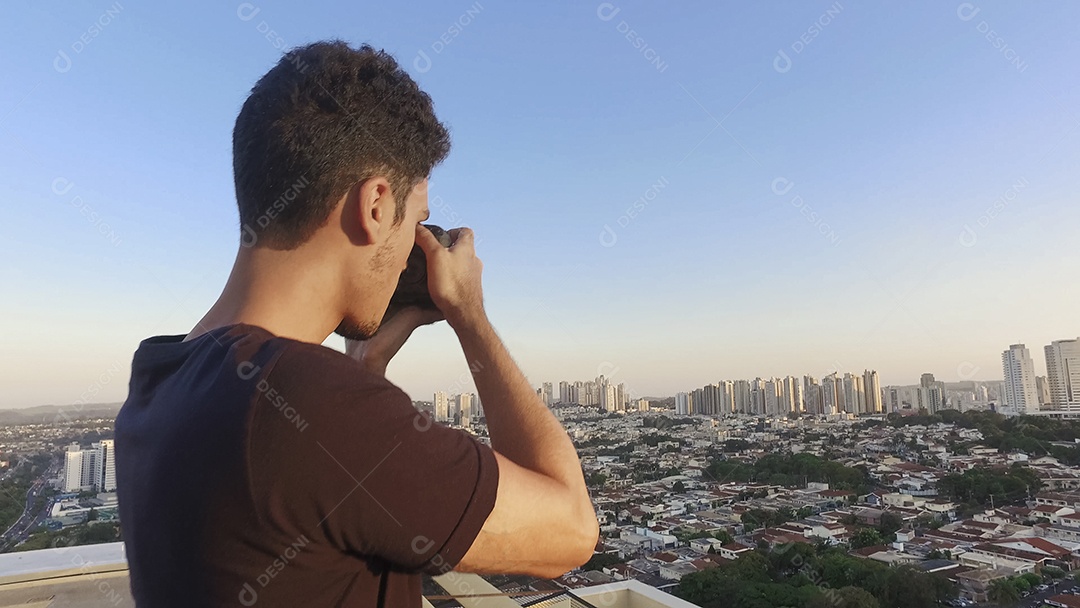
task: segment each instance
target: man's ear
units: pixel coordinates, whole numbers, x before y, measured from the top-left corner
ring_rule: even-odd
[[[356,217],[358,227],[361,234],[367,243],[375,243],[381,241],[390,228],[393,221],[395,210],[395,203],[389,181],[384,176],[376,176],[360,182],[357,194]]]

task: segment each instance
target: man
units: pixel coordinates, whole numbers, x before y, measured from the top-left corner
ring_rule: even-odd
[[[129,395],[116,421],[118,493],[133,595],[140,606],[421,606],[419,572],[523,573],[553,578],[589,560],[598,539],[598,526],[572,443],[512,360],[487,319],[482,300],[481,267],[469,228],[452,229],[453,246],[446,248],[420,223],[428,218],[427,176],[449,152],[449,134],[435,117],[431,101],[387,53],[334,40],[293,50],[256,83],[239,114],[234,131],[234,169],[242,242],[223,294],[189,334],[144,339],[134,357]],[[408,396],[384,377],[386,365],[416,327],[444,319],[455,331],[484,405],[491,447],[462,431],[433,423],[413,407]],[[438,311],[407,307],[381,323],[414,242],[426,252],[429,290]],[[351,339],[348,355],[320,346],[332,331]]]

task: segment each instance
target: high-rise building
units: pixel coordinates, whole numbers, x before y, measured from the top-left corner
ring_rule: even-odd
[[[82,449],[77,442],[70,443],[65,453],[64,464],[63,483],[64,491],[70,492],[87,491],[112,491],[116,490],[115,467],[112,439],[98,443],[94,443],[89,449]]]
[[[865,390],[865,394],[866,412],[874,414],[884,413],[881,387],[877,370],[864,370],[863,377],[863,382]]]
[[[1036,376],[1036,392],[1040,409],[1052,409],[1052,399],[1048,381],[1046,376]]]
[[[780,413],[779,392],[779,379],[771,378],[764,382],[763,387],[763,412],[769,416],[774,416]]]
[[[553,386],[551,382],[542,383],[543,396],[544,404],[549,407],[552,405],[554,399],[553,390]]]
[[[472,393],[463,393],[458,396],[458,411],[460,414],[460,424],[467,427],[471,425],[471,420],[474,414],[473,397]]]
[[[933,373],[923,373],[920,379],[920,388],[925,389],[922,394],[925,398],[925,402],[923,406],[927,409],[929,413],[935,413],[947,406],[946,397],[946,389],[943,381],[937,381]]]
[[[769,413],[767,409],[767,400],[766,393],[768,389],[767,385],[769,381],[761,378],[756,378],[751,384],[752,388],[751,393],[752,401],[751,408],[754,414],[759,415],[766,415]]]
[[[822,386],[811,376],[805,375],[802,382],[804,395],[805,409],[806,412],[814,415],[820,415],[824,413],[823,405]]]
[[[436,422],[449,422],[451,414],[450,409],[450,402],[449,395],[443,391],[438,391],[434,393],[433,400],[433,406]]]
[[[751,384],[746,380],[737,380],[733,382],[733,411],[737,413],[746,414],[752,413]]]
[[[596,406],[600,404],[600,399],[599,394],[600,390],[600,386],[597,382],[591,381],[587,381],[580,384],[577,403],[584,406]]]
[[[890,386],[884,388],[886,406],[889,412],[899,412],[903,406],[901,398],[901,388],[899,387]]]
[[[684,416],[691,414],[690,394],[684,392],[680,392],[675,394],[675,411],[676,415]]]
[[[842,380],[843,392],[843,398],[845,409],[848,413],[857,414],[865,413],[865,405],[863,381],[861,376],[845,373]]]
[[[796,394],[794,379],[790,376],[780,380],[778,397],[780,414],[785,414],[798,411],[795,404]]]
[[[717,415],[723,413],[723,401],[724,399],[721,384],[716,383],[707,385],[699,389],[695,389],[691,394],[692,405],[694,414]]]
[[[75,492],[80,491],[82,487],[83,471],[83,456],[78,443],[72,443],[68,447],[65,453],[64,484],[64,491],[69,492]]]
[[[1002,355],[1004,383],[1003,403],[1010,413],[1021,414],[1038,409],[1038,401],[1035,383],[1035,374],[1034,365],[1029,352],[1024,344],[1012,344]]]
[[[822,414],[829,415],[839,413],[843,411],[842,404],[842,382],[834,372],[823,378],[821,383],[822,389]]]
[[[936,413],[946,407],[946,399],[944,387],[944,382],[938,381],[931,386],[923,390],[926,396],[924,407],[931,413]]]
[[[650,405],[648,399],[638,399],[636,406],[637,411],[641,412],[645,412],[650,411]]]
[[[805,394],[801,380],[793,376],[787,376],[785,385],[790,392],[789,401],[793,411],[801,413],[806,411],[805,404]]]
[[[567,381],[560,381],[559,386],[559,402],[566,404],[572,403],[570,395],[570,390],[571,384]]]
[[[608,412],[614,412],[619,410],[617,402],[617,387],[614,385],[605,383],[601,395],[602,399],[601,408]]]
[[[1046,358],[1047,372],[1046,382],[1053,409],[1072,410],[1080,409],[1080,338],[1067,340],[1056,340],[1044,348]]]
[[[102,465],[102,471],[101,480],[99,486],[103,492],[111,492],[116,490],[115,453],[114,440],[101,440],[100,446]]]
[[[720,413],[725,415],[730,414],[736,411],[734,395],[734,383],[731,381],[722,381],[718,384],[720,395]]]

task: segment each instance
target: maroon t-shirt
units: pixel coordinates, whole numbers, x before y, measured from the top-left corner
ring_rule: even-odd
[[[139,606],[420,607],[420,573],[437,574],[452,570],[471,545],[494,505],[499,474],[493,451],[466,432],[442,426],[416,410],[403,390],[343,354],[322,346],[276,337],[260,327],[241,324],[216,329],[185,343],[181,334],[144,339],[134,356],[129,395],[116,420],[117,490],[133,595]]]

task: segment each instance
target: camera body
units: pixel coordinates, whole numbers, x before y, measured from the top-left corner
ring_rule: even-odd
[[[425,255],[422,248],[415,244],[407,260],[406,268],[399,277],[399,283],[390,301],[384,320],[398,310],[408,306],[415,306],[432,309],[437,308],[431,298],[428,288],[428,278]],[[450,235],[438,225],[424,224],[433,234],[443,246],[449,248],[452,243]]]

